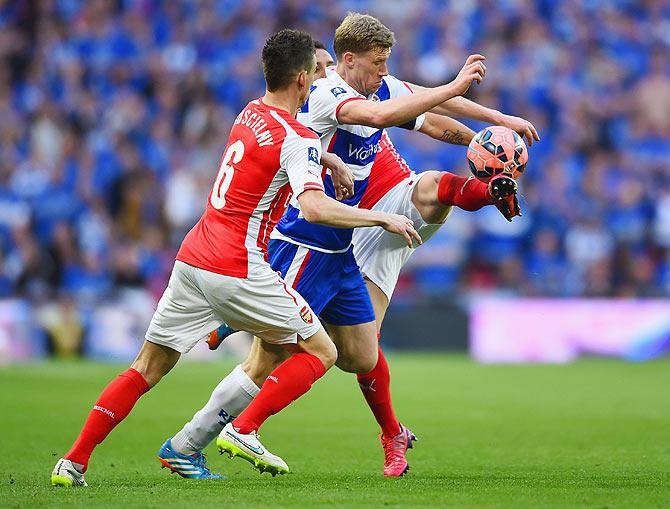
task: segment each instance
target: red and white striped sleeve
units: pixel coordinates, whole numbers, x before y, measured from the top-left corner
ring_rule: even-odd
[[[324,187],[321,175],[322,170],[320,162],[321,156],[321,144],[318,139],[309,137],[303,137],[294,132],[287,136],[282,145],[280,161],[281,166],[286,170],[293,193],[294,197],[298,196],[303,192],[307,190],[317,190],[324,191]]]

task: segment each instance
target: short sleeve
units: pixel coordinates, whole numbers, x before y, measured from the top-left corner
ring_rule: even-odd
[[[324,83],[319,84],[310,95],[308,100],[309,122],[309,127],[319,135],[323,136],[335,130],[338,124],[337,115],[341,107],[346,103],[353,100],[362,100],[363,98],[359,95],[342,87],[324,80]]]
[[[389,94],[390,98],[403,97],[413,94],[413,92],[410,87],[406,83],[391,75],[384,76],[384,78],[389,90]],[[411,130],[419,130],[425,121],[425,114],[421,114],[416,119],[397,127],[400,127]]]
[[[280,159],[281,166],[286,170],[294,196],[296,197],[306,190],[325,190],[321,176],[321,145],[318,139],[302,137],[293,133],[283,141]]]

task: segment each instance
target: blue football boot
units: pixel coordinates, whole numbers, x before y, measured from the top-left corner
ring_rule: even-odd
[[[208,346],[210,350],[216,350],[227,337],[234,333],[238,331],[228,326],[227,324],[223,323],[215,330],[210,333],[207,342]]]
[[[205,454],[201,453],[197,453],[193,455],[189,455],[178,453],[172,447],[170,438],[163,445],[158,453],[158,459],[163,468],[167,468],[185,478],[198,479],[226,479],[226,477],[221,475],[211,473],[206,464]]]

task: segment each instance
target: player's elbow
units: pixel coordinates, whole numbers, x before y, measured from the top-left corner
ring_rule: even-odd
[[[301,208],[303,217],[307,222],[312,223],[320,223],[323,219],[322,215],[318,209],[311,207],[306,208]]]
[[[318,356],[326,369],[330,369],[334,365],[336,364],[338,357],[338,353],[335,345],[331,343],[321,352],[320,352]]]
[[[307,191],[298,198],[302,215],[304,219],[310,223],[322,223],[326,216],[326,207],[323,198],[327,198],[323,192]]]
[[[393,116],[391,112],[383,110],[377,110],[369,113],[368,124],[370,127],[381,128],[379,129],[393,126]]]
[[[319,223],[323,221],[323,214],[319,207],[314,202],[310,202],[305,206],[301,204],[301,209],[304,219],[310,223]]]

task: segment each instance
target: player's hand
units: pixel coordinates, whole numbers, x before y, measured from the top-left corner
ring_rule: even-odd
[[[510,128],[519,134],[522,138],[526,138],[529,146],[532,146],[534,140],[539,142],[540,138],[536,129],[532,123],[520,117],[509,115],[503,115],[499,125]]]
[[[456,95],[463,95],[469,88],[473,81],[480,83],[486,74],[486,67],[483,62],[486,58],[482,55],[478,54],[473,54],[468,57],[464,65],[456,77],[450,84],[455,87]]]
[[[403,215],[393,214],[384,214],[382,221],[382,227],[387,231],[403,236],[409,248],[413,248],[413,239],[419,243],[417,244],[422,244],[422,239],[414,227],[412,220]]]
[[[322,164],[330,169],[332,179],[336,195],[336,199],[340,201],[352,197],[354,194],[354,176],[350,167],[344,163],[340,157],[332,153],[327,153],[327,157],[325,159],[322,154]]]
[[[522,215],[519,205],[517,196],[518,186],[516,182],[510,175],[503,174],[492,177],[488,185],[488,191],[493,200],[495,206],[510,223],[513,217]]]

